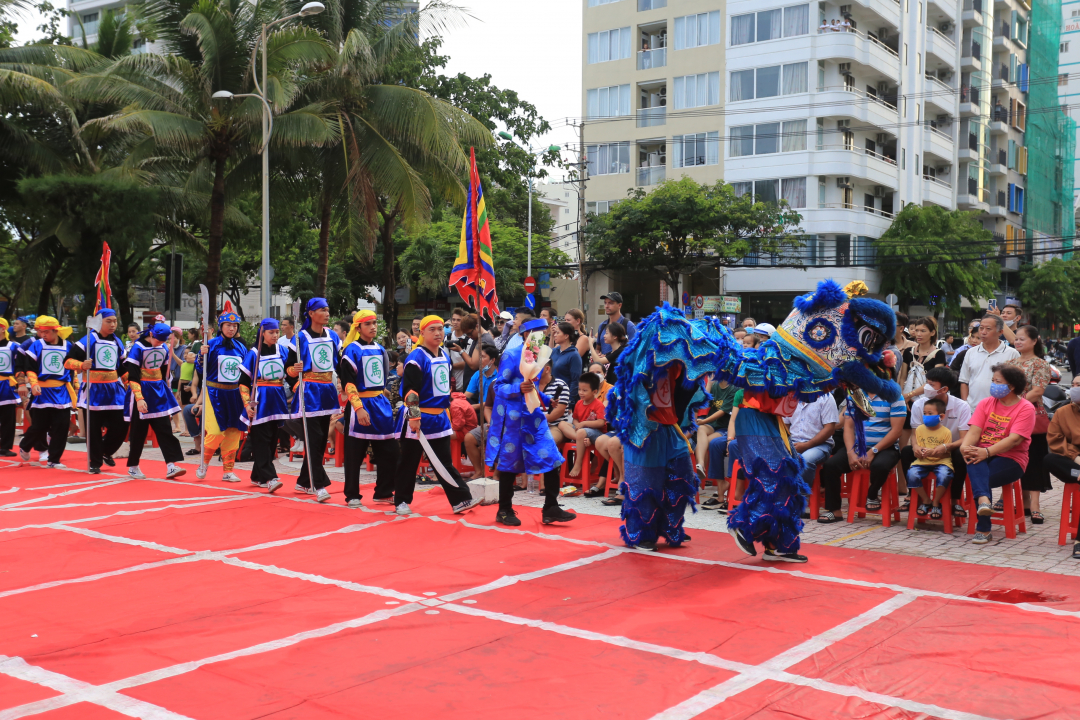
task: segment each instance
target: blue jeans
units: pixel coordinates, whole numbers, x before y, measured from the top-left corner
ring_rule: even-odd
[[[806,464],[806,469],[803,475],[803,479],[812,489],[817,467],[831,456],[832,448],[827,444],[824,444],[812,447],[801,453],[801,457]]]
[[[931,474],[936,474],[936,487],[943,487],[949,484],[953,478],[953,470],[946,465],[942,464],[936,465],[912,465],[906,474],[907,482],[909,489],[919,488],[923,487],[923,482],[926,477]]]
[[[708,453],[709,462],[707,475],[709,479],[723,479],[730,476],[730,471],[725,465],[725,459],[728,444],[726,431],[719,431],[709,436]]]
[[[995,456],[986,461],[967,465],[967,477],[971,484],[973,498],[986,497],[993,501],[992,488],[999,488],[1010,484],[1020,479],[1024,471],[1016,461],[1002,456]],[[990,532],[992,525],[990,516],[978,516],[976,528],[979,532]]]

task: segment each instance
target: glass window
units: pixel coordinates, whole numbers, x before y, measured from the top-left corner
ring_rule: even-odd
[[[632,53],[632,36],[630,27],[626,27],[603,32],[591,33],[587,37],[588,56],[587,60],[589,64],[630,58]]]
[[[753,192],[753,182],[736,182],[732,184],[736,197],[740,197]]]
[[[673,81],[675,109],[680,109],[719,104],[719,72],[714,72],[677,77]]]
[[[730,101],[735,101],[753,99],[755,96],[754,82],[755,78],[755,70],[749,70],[730,72],[730,82],[729,97]]]
[[[746,44],[754,42],[755,34],[755,14],[751,13],[746,15],[733,16],[731,24],[731,46]]]
[[[804,118],[803,120],[789,121],[783,123],[782,143],[781,152],[787,152],[802,151],[807,149],[807,122]]]
[[[760,42],[780,38],[782,35],[782,10],[776,9],[757,13],[757,41]]]
[[[780,86],[781,66],[775,66],[767,67],[757,69],[755,82],[756,84],[756,92],[754,96],[758,98],[773,97],[780,94]]]
[[[630,84],[620,86],[614,86],[587,90],[587,119],[627,116],[630,114],[631,98]]]
[[[713,131],[706,134],[706,165],[713,165],[719,164],[720,158],[720,139],[718,131]]]
[[[791,94],[804,93],[808,91],[808,71],[806,62],[783,65],[783,94],[787,95]]]
[[[755,133],[755,154],[771,154],[779,151],[779,144],[780,123],[756,124]]]
[[[613,144],[589,145],[586,148],[587,167],[590,175],[620,174],[630,172],[629,155],[629,144]]]
[[[802,208],[806,207],[806,177],[797,178],[782,179],[781,184],[781,198],[787,201],[790,208]]]
[[[754,154],[754,126],[748,125],[746,126],[731,127],[730,131],[731,135],[730,140],[730,157],[740,157],[749,156]]]
[[[775,179],[770,180],[759,180],[754,182],[754,198],[755,202],[769,202],[776,203],[779,198],[779,181]]]
[[[783,9],[784,18],[783,37],[789,37],[808,34],[809,30],[809,4],[805,4],[787,7]]]

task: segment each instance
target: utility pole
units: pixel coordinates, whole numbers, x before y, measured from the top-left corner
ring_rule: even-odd
[[[587,169],[587,156],[584,141],[584,121],[578,122],[579,136],[578,181],[578,211],[577,238],[579,285],[582,311],[586,314],[586,321],[588,317],[586,298],[586,284],[583,266],[583,231],[585,224],[585,184]]]

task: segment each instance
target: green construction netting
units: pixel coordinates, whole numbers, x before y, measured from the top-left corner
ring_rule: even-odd
[[[1063,238],[1064,247],[1071,249],[1075,231],[1072,194],[1076,123],[1061,111],[1057,85],[1061,20],[1061,0],[1032,0],[1031,24],[1028,49],[1029,77],[1021,77],[1020,89],[1028,92],[1027,124],[1025,138],[1028,155],[1024,224],[1026,230],[1028,259],[1038,262],[1047,256],[1032,253],[1052,249],[1051,245]]]

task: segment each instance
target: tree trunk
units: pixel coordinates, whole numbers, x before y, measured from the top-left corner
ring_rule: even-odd
[[[315,296],[325,297],[328,276],[329,240],[332,205],[332,199],[328,188],[324,188],[322,200],[318,254],[317,276],[315,286]]]
[[[210,201],[210,225],[208,239],[206,275],[206,284],[211,300],[216,302],[219,288],[221,255],[225,208],[225,158],[222,156],[214,160],[214,179]],[[210,312],[214,313],[217,308],[210,308]]]
[[[396,260],[394,252],[393,235],[395,222],[397,214],[395,212],[385,216],[379,233],[384,255],[383,260],[383,280],[384,294],[383,298],[384,312],[384,319],[387,325],[388,333],[394,334],[398,326],[397,322],[398,306],[395,297],[397,287],[396,282],[395,270]]]
[[[51,298],[51,289],[62,265],[62,261],[53,265],[47,272],[42,281],[37,303],[36,312],[39,315],[44,315],[48,313],[48,309]]]

